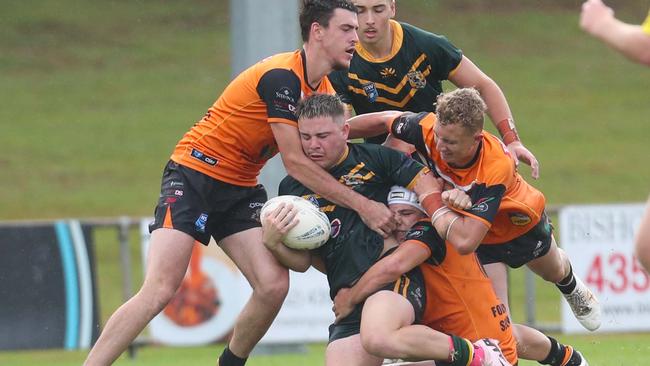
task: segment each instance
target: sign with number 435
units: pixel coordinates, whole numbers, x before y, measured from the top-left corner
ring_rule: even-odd
[[[595,205],[567,206],[560,210],[560,246],[566,251],[573,265],[573,270],[594,293],[600,301],[602,313],[602,324],[599,331],[621,332],[650,330],[650,278],[634,256],[634,237],[644,210],[644,204],[618,204],[614,205]],[[587,332],[577,321],[566,302],[562,300],[562,330],[569,333]]]

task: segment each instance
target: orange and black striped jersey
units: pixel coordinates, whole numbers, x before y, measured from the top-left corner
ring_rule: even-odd
[[[244,71],[231,82],[201,120],[192,127],[178,143],[171,157],[173,161],[201,172],[220,181],[240,186],[253,186],[257,184],[257,177],[264,164],[279,151],[269,123],[286,123],[297,127],[295,109],[298,101],[304,96],[316,93],[334,94],[334,90],[326,76],[316,88],[309,87],[306,76],[304,51],[298,51],[274,55],[261,61]]]
[[[423,324],[443,332],[460,336],[475,341],[482,338],[490,338],[497,339],[505,357],[514,365],[517,361],[516,345],[506,307],[495,293],[490,280],[484,272],[475,254],[460,255],[452,245],[442,239],[427,218],[418,222],[410,229],[401,245],[417,245],[425,247],[431,254],[428,260],[419,266],[424,279],[426,291],[426,303],[422,319]]]
[[[545,199],[542,193],[526,182],[516,170],[515,162],[502,142],[495,136],[486,131],[482,132],[482,141],[475,159],[467,168],[452,168],[442,159],[435,147],[434,127],[437,119],[435,113],[406,113],[393,121],[391,131],[393,135],[415,146],[418,152],[427,158],[427,162],[434,171],[449,184],[464,191],[471,197],[473,204],[471,208],[459,213],[476,218],[488,226],[489,230],[481,244],[501,244],[523,235],[540,221],[545,205]]]

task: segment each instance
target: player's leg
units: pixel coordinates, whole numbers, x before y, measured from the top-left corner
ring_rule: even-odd
[[[518,357],[522,359],[534,360],[540,363],[556,366],[587,366],[586,362],[579,352],[575,351],[569,346],[562,345],[552,338],[548,337],[543,333],[533,328],[519,324],[513,324],[513,332],[516,340]],[[507,266],[503,263],[492,263],[484,265],[484,269],[490,278],[497,296],[501,299],[506,306],[509,314],[508,295]]]
[[[116,310],[106,324],[99,338],[88,355],[85,365],[109,365],[113,363],[149,322],[156,315],[161,311],[174,295],[185,274],[195,240],[189,235],[177,230],[161,228],[152,232],[147,259],[146,272],[144,282],[138,293]]]
[[[289,283],[288,270],[277,261],[271,252],[266,249],[262,242],[262,231],[260,227],[256,227],[228,236],[220,241],[219,245],[234,262],[246,278],[253,289],[253,293],[237,319],[231,339],[219,361],[221,366],[244,364],[246,359],[254,347],[266,332],[280,309],[288,291]]]
[[[413,307],[407,299],[394,292],[383,290],[369,297],[364,304],[361,322],[361,338],[364,348],[372,354],[384,358],[394,358],[414,360],[426,360],[430,359],[447,360],[450,354],[449,336],[422,325],[413,325],[415,315]]]
[[[383,358],[377,357],[369,354],[363,347],[361,342],[361,338],[359,334],[355,334],[344,338],[337,339],[329,343],[326,349],[325,362],[325,366],[338,366],[342,365],[357,366],[378,366],[382,364]]]
[[[557,246],[553,236],[551,236],[550,248],[546,254],[527,263],[527,266],[534,272],[547,281],[554,283],[562,293],[570,306],[575,316],[585,328],[591,331],[598,329],[601,323],[601,314],[599,302],[592,292],[573,272],[571,264],[565,252]]]
[[[645,269],[646,271],[650,272],[650,197],[649,197],[645,208],[645,212],[641,220],[635,240],[635,253],[639,261]]]

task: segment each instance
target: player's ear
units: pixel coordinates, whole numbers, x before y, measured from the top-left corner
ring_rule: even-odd
[[[390,16],[391,19],[395,17],[396,13],[396,4],[395,0],[389,0],[389,4]]]
[[[346,140],[347,139],[348,139],[349,134],[350,130],[350,127],[349,123],[345,122],[344,123],[342,127],[342,132]]]
[[[317,22],[313,22],[311,25],[310,30],[310,38],[308,39],[315,39],[319,41],[322,40],[323,35],[323,31],[324,29],[321,24]]]

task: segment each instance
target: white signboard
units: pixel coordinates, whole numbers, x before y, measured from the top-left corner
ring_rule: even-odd
[[[602,310],[602,325],[598,331],[611,332],[646,331],[650,330],[650,278],[638,262],[634,256],[634,236],[639,225],[644,208],[643,204],[619,204],[615,205],[598,205],[568,206],[560,210],[560,246],[566,251],[573,265],[573,270],[598,297]],[[566,301],[562,300],[562,328],[564,332],[570,333],[587,332],[575,318]]]
[[[213,240],[208,247],[197,244],[193,257],[198,258],[198,263],[190,263],[190,267],[179,292],[166,308],[149,323],[150,337],[163,344],[184,346],[205,344],[217,341],[223,341],[230,333],[237,317],[247,301],[252,291],[246,279]],[[327,280],[323,274],[311,267],[306,273],[291,272],[289,293],[279,313],[271,327],[260,343],[270,344],[318,342],[328,341],[328,328],[334,319]],[[143,259],[145,259],[149,243],[148,225],[151,219],[144,219],[141,223]]]

